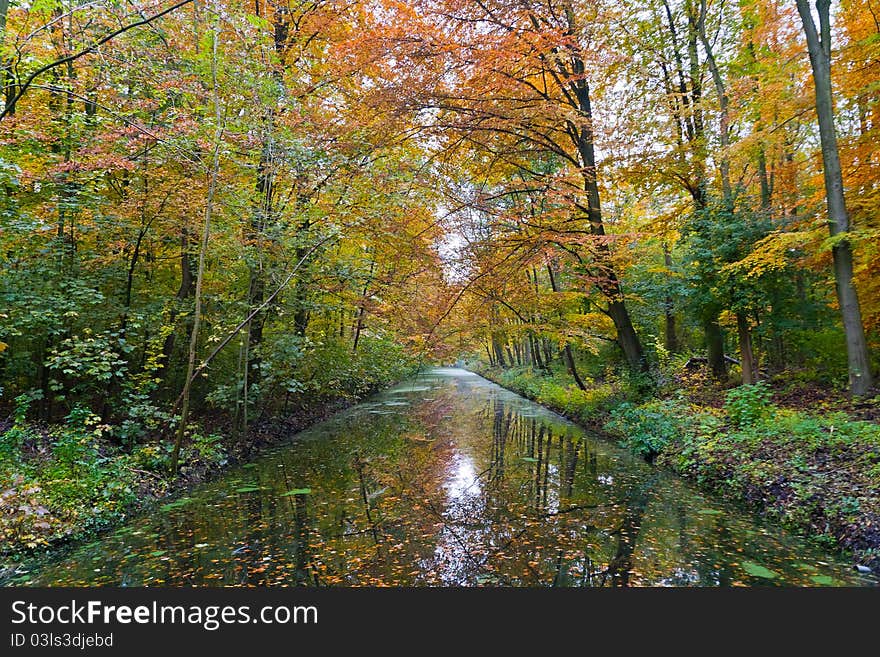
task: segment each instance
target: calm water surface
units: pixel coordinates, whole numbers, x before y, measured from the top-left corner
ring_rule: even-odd
[[[542,407],[463,370],[440,367],[382,394],[296,436],[292,443],[276,449],[175,501],[55,560],[34,565],[17,583],[44,585],[276,585],[589,586],[856,585],[871,584],[840,559],[695,490],[680,479],[652,467]]]

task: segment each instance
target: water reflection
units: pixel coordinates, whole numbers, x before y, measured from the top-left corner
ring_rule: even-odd
[[[549,411],[462,370],[438,369],[397,387],[298,436],[293,444],[273,451],[197,491],[181,503],[171,505],[50,563],[39,564],[19,582],[49,585],[417,585],[586,586],[788,584],[865,584],[843,564],[783,532],[764,526],[582,430]]]

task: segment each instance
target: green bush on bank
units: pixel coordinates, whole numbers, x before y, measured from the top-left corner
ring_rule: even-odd
[[[880,514],[880,425],[852,419],[843,412],[819,414],[773,406],[765,384],[738,387],[728,392],[723,409],[696,407],[675,399],[653,400],[640,405],[621,404],[604,427],[619,438],[622,444],[706,486],[763,511],[795,529],[828,539],[829,546],[840,545],[867,556],[871,551],[860,537],[865,518]]]
[[[661,454],[670,446],[700,435],[711,435],[719,425],[718,419],[711,413],[693,406],[679,398],[674,399],[654,399],[639,405],[628,402],[622,403],[611,411],[611,418],[602,426],[605,430],[619,437],[623,446],[651,461]]]
[[[565,375],[549,376],[529,368],[520,368],[502,369],[492,369],[491,375],[500,385],[518,392],[573,419],[584,422],[594,422],[609,409],[621,403],[628,396],[619,381],[608,381],[600,383],[590,380],[586,381],[587,390],[581,390]]]
[[[42,548],[61,539],[79,537],[117,522],[149,500],[162,497],[171,490],[175,480],[169,475],[173,443],[170,439],[158,440],[157,424],[168,415],[147,395],[142,395],[111,425],[84,405],[75,405],[62,423],[47,425],[29,420],[29,411],[42,396],[37,392],[17,396],[10,426],[0,433],[0,555]],[[415,362],[400,345],[388,339],[366,336],[357,352],[333,340],[285,351],[292,358],[286,364],[281,359],[268,361],[261,402],[270,407],[276,399],[287,393],[307,402],[344,398],[353,400],[413,372]],[[205,431],[195,422],[188,427],[180,458],[180,477],[189,481],[200,478],[206,472],[226,465],[233,437]],[[236,388],[218,385],[207,401],[222,409],[234,408]]]

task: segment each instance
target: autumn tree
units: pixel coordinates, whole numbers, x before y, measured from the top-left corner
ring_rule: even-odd
[[[846,205],[843,179],[834,120],[833,95],[831,74],[832,38],[830,10],[831,0],[817,0],[818,27],[815,21],[808,0],[797,0],[797,7],[802,21],[810,59],[815,90],[815,104],[821,141],[824,181],[826,192],[829,230],[833,240],[832,251],[836,290],[846,338],[850,387],[853,394],[864,395],[870,390],[873,381],[858,296],[853,281],[854,270],[852,245],[849,240],[850,220]]]

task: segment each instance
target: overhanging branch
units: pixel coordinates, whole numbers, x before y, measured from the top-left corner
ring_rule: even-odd
[[[76,60],[85,55],[94,52],[97,48],[123,33],[135,28],[146,25],[194,1],[192,0],[181,0],[180,2],[152,16],[122,27],[107,35],[91,45],[77,52],[49,63],[38,69],[34,72],[19,86],[17,91],[0,113],[0,120],[6,117],[15,106],[37,77],[54,68]]]

